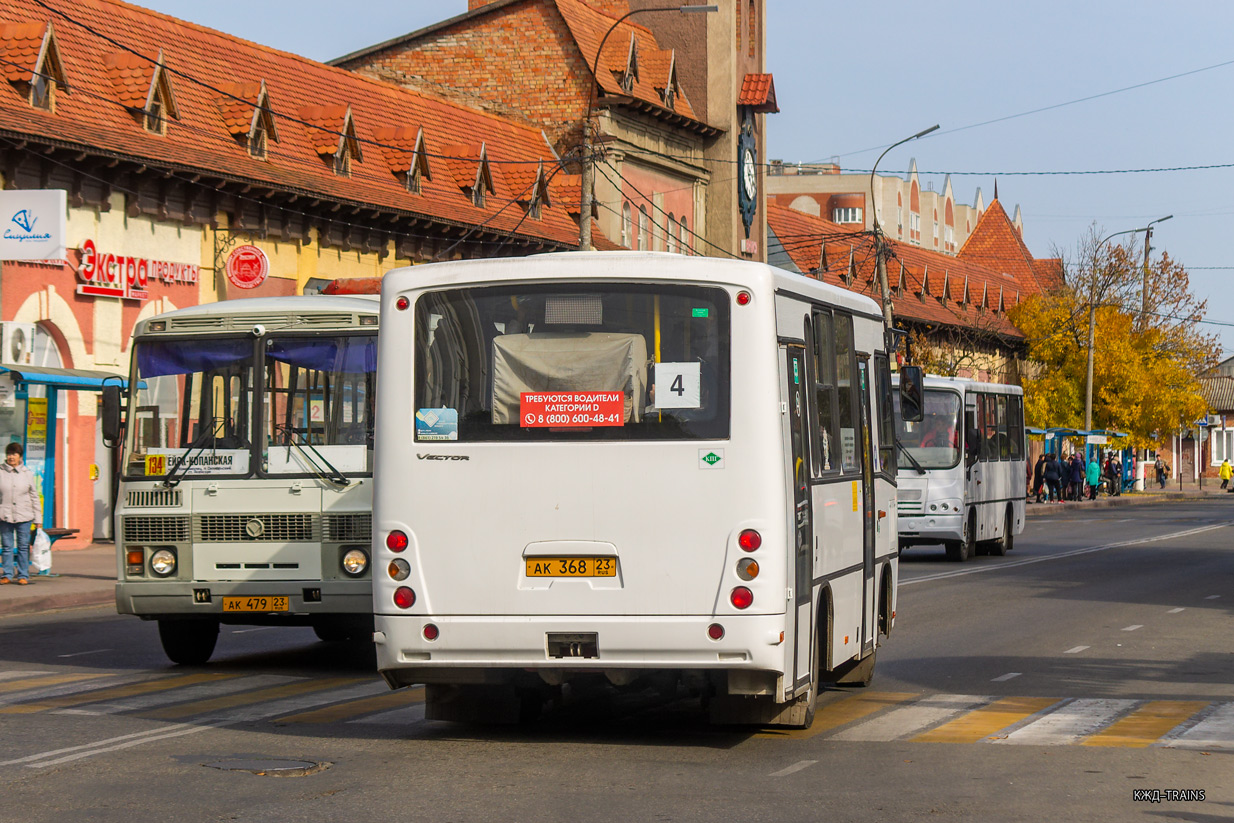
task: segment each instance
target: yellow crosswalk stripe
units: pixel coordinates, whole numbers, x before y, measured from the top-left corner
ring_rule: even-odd
[[[13,705],[0,708],[0,714],[25,714],[141,695],[183,687],[207,681],[218,682],[236,677],[239,675],[193,674],[188,675],[150,680],[128,685],[100,689],[80,694],[69,695],[38,702]]]
[[[1102,731],[1083,740],[1079,745],[1098,747],[1124,747],[1139,748],[1148,747],[1166,733],[1209,705],[1202,701],[1152,701],[1112,724]]]
[[[871,692],[850,697],[818,707],[813,724],[807,729],[774,731],[770,730],[755,734],[759,738],[778,738],[807,739],[871,715],[887,707],[899,704],[920,696],[914,693]]]
[[[424,698],[423,687],[410,690],[400,690],[381,695],[349,701],[276,719],[272,722],[279,724],[296,723],[315,724],[337,722],[380,711],[400,708],[422,702]]]
[[[111,676],[111,673],[80,673],[49,675],[29,678],[22,680],[0,682],[0,693],[5,693],[47,686],[53,686],[67,683],[76,682],[107,676]]]
[[[182,704],[150,712],[139,713],[144,718],[175,720],[202,714],[206,714],[240,706],[281,699],[311,692],[351,685],[362,682],[372,682],[365,678],[325,678],[294,683]]]
[[[967,713],[936,728],[911,738],[915,742],[971,743],[979,741],[1059,702],[1058,698],[1037,698],[1011,697],[998,700]]]

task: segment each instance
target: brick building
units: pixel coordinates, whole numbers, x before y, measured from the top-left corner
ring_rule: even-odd
[[[495,110],[522,115],[542,128],[561,156],[579,161],[584,153],[584,127],[588,127],[601,154],[594,185],[596,225],[604,237],[622,247],[764,259],[761,170],[758,160],[765,113],[776,110],[773,83],[764,70],[763,0],[721,0],[719,14],[665,13],[649,0],[471,0],[467,13],[336,59],[332,64],[402,86],[462,97],[473,95]],[[742,190],[742,171],[748,166],[751,179]],[[629,11],[649,10],[622,20]]]
[[[390,268],[445,257],[510,255],[571,248],[579,231],[567,204],[572,188],[539,126],[434,95],[409,91],[113,0],[79,0],[60,15],[31,0],[12,0],[0,7],[0,184],[6,189],[62,189],[68,198],[66,260],[0,263],[0,322],[33,338],[29,362],[48,367],[127,374],[131,330],[137,321],[154,313],[233,297],[299,294],[334,278],[379,275]],[[61,391],[53,470],[57,480],[53,520],[86,531],[107,519],[91,483],[107,456],[96,447],[96,396]],[[224,274],[224,263],[238,245],[256,246],[267,257],[270,276],[257,288],[239,291]],[[0,397],[0,436],[19,440],[26,421],[4,412],[6,397]]]

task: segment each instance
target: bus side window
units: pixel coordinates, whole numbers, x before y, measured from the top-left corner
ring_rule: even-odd
[[[854,378],[856,370],[853,342],[852,316],[836,312],[834,316],[834,342],[838,407],[839,438],[838,442],[843,472],[859,471],[857,445],[857,426],[860,419],[856,384]]]
[[[1010,456],[1014,461],[1024,458],[1023,439],[1024,434],[1022,396],[1009,396],[1008,420],[1010,443]]]
[[[837,410],[837,385],[832,316],[828,310],[817,310],[814,314],[814,329],[812,349],[813,379],[815,390],[814,408],[817,421],[817,436],[815,440],[812,465],[815,476],[840,470],[840,462],[836,448],[838,441]]]
[[[1007,406],[1008,396],[999,394],[996,399],[997,407],[998,455],[1000,460],[1008,460],[1011,456],[1011,451],[1008,424],[1008,411]]]
[[[897,470],[897,455],[895,447],[895,434],[891,379],[888,356],[884,354],[876,354],[874,358],[875,370],[878,434],[880,465],[882,473],[895,477]]]
[[[984,459],[994,461],[999,460],[998,437],[998,429],[996,419],[996,399],[994,395],[982,394],[981,398],[983,411],[982,423],[983,431]]]

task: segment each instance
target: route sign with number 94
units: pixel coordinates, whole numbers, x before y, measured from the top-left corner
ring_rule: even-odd
[[[665,362],[655,364],[655,393],[654,406],[661,409],[681,408],[686,409],[696,409],[701,407],[701,364],[697,361],[673,363]]]

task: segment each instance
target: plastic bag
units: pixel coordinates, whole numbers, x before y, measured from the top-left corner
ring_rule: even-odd
[[[30,572],[37,574],[44,574],[50,572],[52,560],[51,549],[51,542],[45,531],[40,528],[36,533],[30,548]]]

